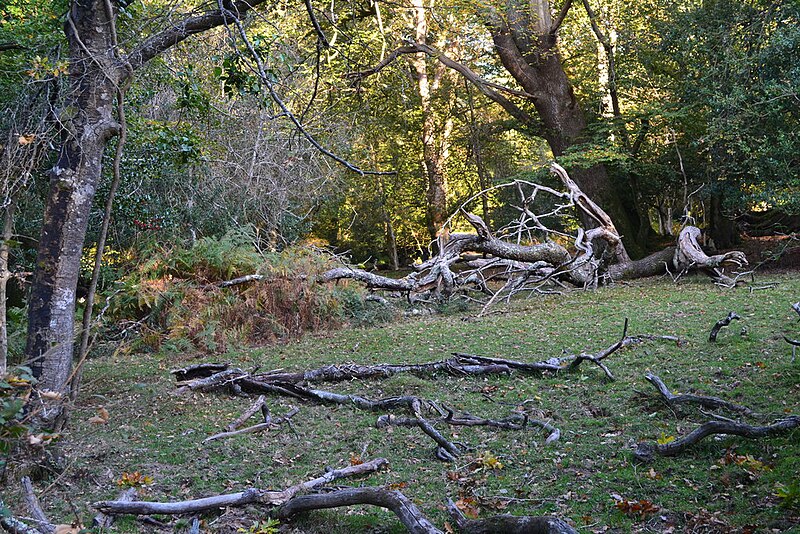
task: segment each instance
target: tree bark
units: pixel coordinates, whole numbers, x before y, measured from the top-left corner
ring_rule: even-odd
[[[427,219],[430,238],[435,239],[437,234],[442,228],[448,215],[447,204],[447,189],[445,168],[449,153],[450,136],[452,132],[453,124],[452,118],[446,118],[443,125],[439,126],[433,104],[433,99],[439,91],[443,79],[447,72],[446,66],[438,62],[434,66],[432,79],[428,74],[427,53],[419,52],[412,56],[411,62],[415,72],[423,122],[422,127],[423,160],[427,181]],[[426,10],[423,0],[412,0],[416,42],[427,45],[428,40],[428,30]]]
[[[548,143],[554,156],[558,158],[571,146],[583,140],[587,123],[582,109],[564,70],[556,45],[558,26],[563,18],[552,21],[549,0],[532,0],[530,8],[522,2],[510,0],[503,15],[495,11],[490,11],[488,26],[498,55],[504,67],[526,92],[533,96],[529,99],[535,108],[543,127],[542,135]],[[571,175],[585,193],[610,213],[618,228],[626,247],[637,257],[641,251],[635,240],[638,233],[622,203],[619,194],[607,174],[604,166],[598,164],[586,169],[570,168]],[[592,227],[592,220],[581,220],[588,228]]]
[[[65,130],[63,143],[57,163],[50,173],[50,189],[46,203],[41,236],[29,305],[29,322],[26,352],[30,366],[42,389],[63,391],[71,371],[74,333],[75,293],[79,275],[81,256],[93,199],[101,174],[102,158],[107,141],[117,133],[118,125],[113,116],[113,101],[117,87],[125,77],[125,69],[114,59],[111,32],[114,15],[106,10],[104,4],[98,1],[75,1],[67,17],[66,31],[70,53],[69,75],[71,90],[65,109],[73,109],[73,115]]]
[[[147,38],[123,60],[116,58],[115,43],[116,0],[72,0],[64,28],[69,46],[69,78],[71,90],[64,109],[70,111],[62,119],[64,126],[62,145],[57,163],[50,172],[50,187],[46,203],[29,304],[26,356],[40,388],[63,392],[72,369],[76,291],[82,254],[92,202],[101,177],[103,153],[108,142],[120,128],[113,115],[113,101],[117,89],[130,79],[132,71],[169,48],[196,34],[231,21],[234,13],[243,14],[267,0],[240,1],[231,3],[226,13],[216,9],[186,18]],[[58,413],[46,409],[42,416],[46,421]]]

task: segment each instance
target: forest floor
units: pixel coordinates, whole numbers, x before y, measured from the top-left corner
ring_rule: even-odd
[[[775,284],[761,290],[716,288],[704,277],[689,277],[676,284],[668,279],[654,279],[561,295],[536,295],[476,318],[477,310],[404,318],[384,325],[319,333],[273,346],[198,357],[181,354],[127,354],[123,351],[89,361],[82,393],[63,444],[69,464],[61,478],[39,483],[44,508],[67,522],[75,511],[85,519],[93,514],[87,503],[116,497],[122,474],[138,472],[153,479],[140,490],[145,500],[181,500],[254,487],[280,489],[322,474],[325,469],[385,456],[390,461],[389,469],[343,484],[399,487],[443,530],[447,519],[442,503],[449,497],[480,518],[500,513],[536,515],[553,514],[568,520],[582,532],[784,532],[800,529],[800,430],[770,439],[708,438],[680,455],[643,464],[633,461],[632,450],[640,440],[665,441],[684,435],[713,416],[689,406],[677,412],[662,402],[644,376],[647,371],[659,375],[673,392],[713,395],[751,408],[759,415],[743,419],[753,424],[767,424],[788,414],[800,414],[800,358],[792,364],[792,350],[781,337],[800,338],[798,314],[789,306],[800,299],[800,278],[794,273],[773,273],[757,278],[755,286]],[[420,363],[445,359],[454,351],[534,362],[581,352],[596,353],[619,340],[626,317],[630,320],[629,333],[679,336],[685,343],[654,340],[620,349],[605,361],[617,379],[609,382],[601,370],[587,361],[573,372],[481,377],[435,376],[432,380],[405,374],[382,380],[356,380],[317,387],[376,399],[405,393],[435,400],[474,415],[499,419],[516,412],[547,421],[561,430],[561,440],[545,445],[546,435],[535,428],[518,431],[439,426],[448,438],[468,444],[470,450],[451,464],[436,460],[432,441],[417,428],[375,428],[376,415],[346,406],[320,406],[280,397],[266,398],[273,417],[299,407],[291,426],[202,444],[203,439],[222,430],[251,404],[252,399],[212,393],[176,396],[170,369],[202,362],[229,362],[240,368],[303,370],[330,364]],[[375,508],[355,507],[337,511],[313,512],[280,528],[289,533],[404,532],[394,515]],[[204,517],[204,532],[259,532],[253,522],[266,519],[262,510],[252,507]],[[710,328],[732,310],[743,318],[722,330],[716,343],[708,342]],[[121,532],[154,532],[128,516],[112,529]],[[108,411],[106,424],[89,421]]]

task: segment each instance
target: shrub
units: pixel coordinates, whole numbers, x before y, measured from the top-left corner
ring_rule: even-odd
[[[150,330],[140,340],[152,349],[159,350],[163,341],[170,350],[180,352],[196,351],[217,353],[227,351],[232,344],[265,345],[284,338],[301,336],[304,332],[340,327],[346,321],[367,325],[388,320],[395,315],[386,305],[364,301],[362,293],[343,282],[334,286],[318,283],[321,274],[332,266],[331,256],[315,248],[296,246],[277,252],[259,253],[246,232],[236,232],[217,238],[203,238],[190,248],[178,247],[154,251],[149,259],[119,283],[112,316],[119,321],[135,319],[146,323]],[[263,279],[220,289],[217,283],[250,274],[260,274]]]

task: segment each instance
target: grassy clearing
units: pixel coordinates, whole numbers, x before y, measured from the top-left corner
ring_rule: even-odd
[[[288,428],[200,445],[203,438],[226,426],[249,405],[250,400],[217,395],[174,396],[169,368],[192,363],[181,354],[121,354],[90,361],[85,386],[64,446],[71,462],[66,473],[43,498],[45,507],[70,516],[71,505],[88,518],[86,503],[115,496],[121,473],[138,471],[154,478],[146,497],[156,500],[193,498],[252,486],[282,488],[320,473],[327,466],[345,466],[353,456],[390,458],[391,469],[353,484],[381,485],[398,484],[438,525],[444,525],[443,499],[460,497],[483,517],[495,513],[536,514],[553,513],[571,520],[584,531],[682,531],[702,527],[721,532],[747,529],[785,531],[800,528],[800,510],[775,494],[800,482],[800,432],[771,440],[708,439],[680,458],[662,458],[643,466],[632,462],[631,448],[639,441],[682,435],[709,418],[692,407],[677,415],[658,401],[643,376],[647,370],[659,375],[673,391],[711,394],[752,407],[767,421],[800,411],[800,362],[790,363],[791,352],[780,336],[800,337],[798,318],[788,305],[800,299],[800,278],[781,274],[776,288],[750,293],[747,289],[719,290],[702,278],[684,280],[677,286],[666,281],[648,281],[559,296],[536,296],[477,320],[472,313],[405,319],[384,326],[308,335],[303,339],[265,348],[233,350],[205,361],[231,361],[242,367],[305,369],[331,363],[423,362],[445,358],[452,351],[535,361],[566,353],[596,352],[617,340],[625,317],[630,318],[630,334],[671,334],[689,340],[682,346],[658,340],[620,351],[607,360],[618,380],[607,383],[601,370],[585,362],[577,372],[554,376],[469,378],[400,376],[384,381],[352,382],[320,387],[376,398],[410,392],[485,417],[502,418],[518,408],[562,428],[561,441],[547,445],[538,430],[506,433],[460,427],[448,435],[471,446],[471,453],[448,466],[432,458],[432,442],[417,429],[375,429],[375,415],[349,408],[303,405],[293,420],[296,433]],[[392,515],[370,509],[313,513],[291,525],[296,532],[402,532]],[[258,509],[205,518],[211,532],[233,532],[264,516]],[[648,500],[660,509],[654,514],[622,513],[612,494],[631,501]],[[711,325],[734,309],[744,319],[723,330],[716,344],[706,342]],[[87,421],[101,406],[111,413],[108,425],[92,425]],[[294,401],[276,398],[268,401],[274,415],[288,411]],[[114,529],[133,533],[145,527],[126,519]],[[721,463],[729,449],[746,460]],[[502,463],[502,469],[492,469],[485,460],[493,456]]]

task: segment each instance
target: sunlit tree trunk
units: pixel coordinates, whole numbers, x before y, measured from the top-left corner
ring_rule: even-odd
[[[446,164],[449,155],[449,147],[453,124],[452,118],[446,118],[440,126],[433,104],[433,100],[441,86],[443,79],[449,72],[448,68],[437,61],[432,70],[432,76],[429,76],[427,55],[423,53],[413,54],[411,61],[415,72],[422,115],[422,132],[423,160],[427,181],[427,211],[426,216],[429,232],[433,240],[448,216],[447,201]],[[428,26],[424,0],[412,0],[416,43],[428,44]]]
[[[554,156],[559,157],[571,146],[583,139],[587,124],[583,111],[574,94],[572,86],[565,72],[556,45],[558,30],[571,0],[554,21],[548,0],[532,0],[528,2],[509,0],[504,5],[503,10],[490,10],[488,25],[499,57],[505,68],[528,94],[533,96],[532,101],[541,122],[540,133],[547,141]],[[569,172],[585,193],[610,213],[625,241],[626,248],[639,252],[635,239],[637,233],[617,191],[601,164],[587,169],[574,168]],[[622,250],[620,260],[625,262],[628,253]]]

